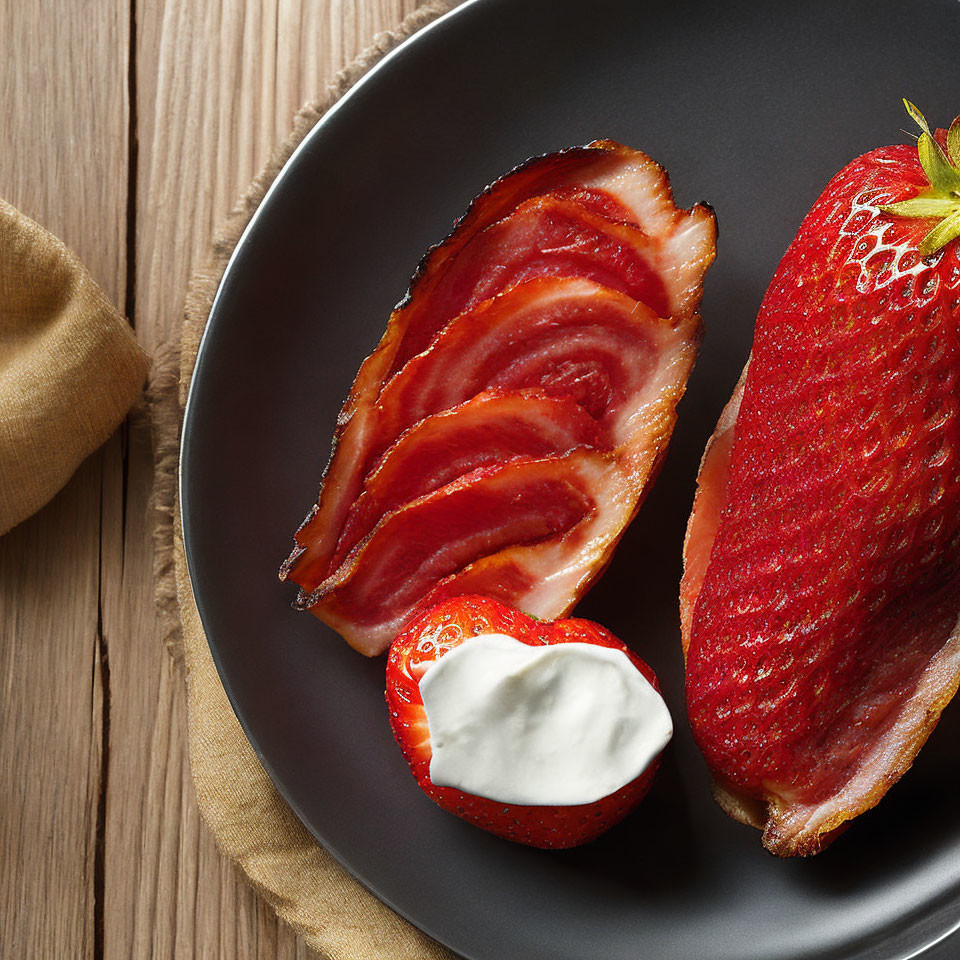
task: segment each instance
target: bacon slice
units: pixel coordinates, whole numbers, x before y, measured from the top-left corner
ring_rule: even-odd
[[[482,468],[387,515],[311,600],[311,609],[337,630],[355,648],[371,656],[385,650],[412,611],[441,597],[473,592],[507,593],[528,612],[548,619],[564,615],[604,567],[636,507],[631,478],[611,455],[581,448],[563,456]]]
[[[335,569],[358,542],[368,535],[379,520],[386,514],[474,470],[519,459],[539,459],[568,452],[579,446],[599,447],[602,438],[598,425],[580,405],[568,397],[551,397],[538,390],[503,392],[490,389],[451,409],[425,419],[403,433],[374,466],[365,481],[363,493],[350,507],[333,561]]]
[[[584,279],[537,279],[517,287],[454,320],[425,352],[409,362],[385,387],[378,408],[383,435],[374,442],[385,443],[407,425],[439,410],[447,409],[488,386],[506,390],[537,386],[549,394],[573,397],[598,422],[610,447],[626,444],[635,433],[636,420],[665,380],[677,380],[675,362],[688,374],[699,340],[700,318],[666,319],[629,297]]]
[[[443,408],[487,380],[500,381],[505,371],[522,384],[525,370],[541,387],[543,371],[565,370],[561,356],[583,365],[588,376],[603,376],[605,405],[591,422],[607,452],[580,450],[565,456],[478,470],[385,514],[369,535],[313,593],[301,592],[299,603],[339,631],[357,649],[372,656],[386,648],[402,621],[425,604],[459,593],[482,592],[507,600],[538,616],[557,617],[568,611],[601,572],[658,470],[697,349],[699,320],[665,321],[631,299],[582,280],[534,280],[453,322],[426,352],[413,360],[390,382],[380,407],[386,437],[394,437],[409,419],[418,422],[385,455],[370,480],[396,456],[411,463],[413,438],[429,436],[442,416],[428,416],[433,404]],[[564,491],[574,475],[583,500],[560,524],[551,511],[571,501]],[[543,496],[524,494],[533,475]],[[381,484],[369,484],[357,504]],[[527,512],[518,517],[512,512],[521,502]]]
[[[577,219],[596,237],[606,237],[606,250],[622,241],[633,263],[634,277],[620,277],[615,285],[639,292],[642,286],[657,289],[650,276],[656,275],[671,315],[685,319],[692,317],[698,305],[703,276],[714,255],[715,224],[711,210],[702,204],[686,212],[675,207],[666,173],[646,155],[609,141],[602,141],[527,162],[480,194],[445,241],[427,252],[404,299],[394,311],[376,351],[364,361],[338,419],[333,454],[327,468],[320,499],[296,534],[296,547],[280,573],[311,590],[330,572],[330,563],[348,507],[360,491],[363,465],[370,465],[369,445],[376,418],[374,407],[386,379],[399,368],[401,358],[426,345],[442,324],[453,316],[435,308],[434,294],[442,293],[449,311],[473,301],[463,282],[470,250],[477,241],[476,253],[487,249],[485,262],[492,267],[489,237],[479,240],[483,232],[516,211],[517,262],[500,288],[523,277],[566,270],[573,260],[589,261],[588,251],[574,248],[570,224]],[[551,216],[565,217],[559,246],[548,238],[549,231],[533,229],[534,220],[543,228]],[[455,268],[461,273],[455,297],[444,277]],[[495,292],[484,273],[484,296]],[[537,250],[532,236],[541,236],[544,249]],[[541,198],[520,212],[519,207],[535,197]],[[592,261],[597,272],[603,265],[598,257]],[[503,238],[507,228],[497,226],[497,235]],[[527,238],[526,246],[518,242],[521,235]]]
[[[549,394],[571,397],[587,410],[599,424],[602,444],[616,452],[641,477],[645,477],[649,460],[657,460],[665,448],[675,421],[675,406],[683,392],[698,349],[701,324],[697,316],[674,321],[663,319],[639,302],[585,279],[545,279],[530,280],[456,318],[438,337],[429,349],[411,360],[385,387],[366,433],[367,461],[356,463],[351,487],[334,493],[342,511],[335,519],[338,533],[371,463],[411,426],[437,412],[450,409],[489,387],[507,390],[538,388]],[[292,577],[308,595],[324,580],[327,569],[323,540],[312,533],[326,521],[318,512],[301,530],[302,545]],[[327,476],[328,485],[340,479]]]
[[[735,424],[743,393],[748,364],[744,369],[730,399],[722,412],[701,459],[694,502],[687,525],[683,551],[684,567],[680,589],[681,640],[684,657],[688,651],[695,604],[709,562],[710,554],[719,525],[722,511],[725,505]]]
[[[635,226],[614,221],[587,209],[575,200],[545,196],[527,201],[510,215],[481,232],[449,262],[444,272],[436,278],[416,322],[409,325],[390,369],[394,373],[412,357],[426,349],[449,320],[525,280],[545,276],[585,277],[643,302],[660,316],[673,316],[678,306],[668,292],[660,268],[660,243]]]
[[[688,520],[683,549],[684,565],[680,588],[681,641],[684,658],[688,654],[695,606],[709,562],[711,552],[727,497],[727,490],[736,419],[742,398],[748,363],[721,414],[701,460],[694,503]],[[734,790],[714,780],[712,788],[715,801],[732,819],[764,831],[767,820],[765,805],[749,795]]]
[[[392,352],[410,331],[416,333],[423,323],[434,324],[432,294],[436,287],[444,284],[447,270],[476,236],[532,198],[549,196],[574,201],[586,210],[637,227],[662,246],[662,266],[669,274],[670,295],[679,313],[690,298],[698,300],[702,275],[714,256],[715,225],[710,209],[700,204],[688,212],[675,207],[666,171],[643,153],[606,139],[528,161],[490,186],[473,201],[464,217],[455,224],[453,232],[441,243],[429,250],[418,268],[407,295],[394,312],[377,353],[391,353],[377,359],[395,370],[399,366]]]

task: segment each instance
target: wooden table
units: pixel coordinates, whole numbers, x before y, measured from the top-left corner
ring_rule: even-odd
[[[87,461],[51,504],[0,541],[0,953],[11,958],[285,958],[309,956],[307,948],[263,906],[217,849],[197,816],[186,754],[184,692],[181,678],[163,645],[154,609],[149,497],[152,468],[148,422],[139,405],[121,431]],[[204,255],[213,230],[286,132],[300,103],[321,93],[326,83],[381,30],[396,26],[418,0],[0,0],[0,194],[71,245],[134,324],[139,340],[151,354],[179,325],[187,279]]]

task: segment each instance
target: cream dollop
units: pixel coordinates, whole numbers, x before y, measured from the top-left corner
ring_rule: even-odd
[[[507,635],[493,633],[476,636],[445,654],[427,669],[419,684],[429,726],[432,752],[430,776],[435,785],[447,786],[504,803],[531,805],[573,805],[593,802],[609,795],[639,776],[670,740],[673,724],[664,700],[621,650],[577,642],[533,647]]]

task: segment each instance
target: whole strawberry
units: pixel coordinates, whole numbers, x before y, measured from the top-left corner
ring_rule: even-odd
[[[648,791],[659,763],[659,751],[640,774],[622,787],[594,802],[565,805],[532,805],[502,802],[448,786],[436,786],[431,779],[431,734],[420,685],[423,677],[445,655],[482,635],[506,635],[534,648],[568,643],[589,644],[622,652],[654,691],[660,691],[653,671],[605,628],[588,620],[574,619],[540,622],[492,598],[466,595],[443,602],[413,622],[395,639],[389,654],[386,676],[386,697],[393,733],[421,789],[442,808],[506,839],[542,848],[567,848],[592,840],[628,815]],[[667,726],[665,733],[669,738],[669,717],[661,703]]]
[[[960,271],[960,122],[934,136],[915,107],[907,106],[923,130],[917,146],[884,147],[857,158],[832,179],[803,222],[768,288],[759,313],[750,363],[704,458],[697,501],[689,526],[682,600],[687,648],[687,698],[692,729],[717,784],[718,799],[731,814],[764,829],[767,848],[783,855],[817,853],[850,819],[875,804],[912,762],[960,680]]]

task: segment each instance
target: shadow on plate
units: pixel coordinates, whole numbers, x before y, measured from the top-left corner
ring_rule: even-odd
[[[707,866],[704,847],[696,842],[697,834],[674,753],[668,747],[651,790],[634,813],[619,825],[589,845],[553,854],[557,861],[587,876],[591,876],[626,887],[648,900],[670,900],[682,892],[691,890],[701,882]]]

